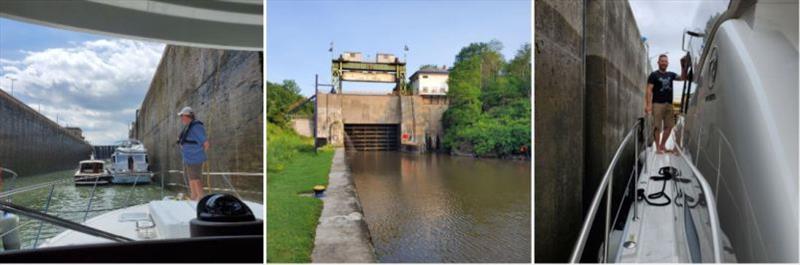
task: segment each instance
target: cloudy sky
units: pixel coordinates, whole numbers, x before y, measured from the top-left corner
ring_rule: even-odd
[[[61,125],[77,126],[83,129],[85,138],[92,144],[110,144],[127,137],[128,127],[145,95],[164,48],[163,44],[151,43],[57,29],[0,18],[0,88],[11,94],[11,78],[16,79],[13,84],[13,95],[30,106]]]
[[[303,94],[310,95],[314,93],[314,75],[319,74],[321,83],[329,83],[331,78],[329,45],[334,41],[334,51],[337,55],[344,51],[361,52],[373,61],[377,52],[393,53],[402,59],[404,45],[408,45],[407,66],[409,76],[423,64],[431,64],[452,66],[456,54],[464,47],[473,42],[487,42],[497,38],[504,46],[502,53],[509,60],[523,44],[531,41],[531,2],[516,0],[451,0],[429,1],[416,0],[398,1],[391,0],[373,1],[306,1],[272,0],[267,2],[267,79],[272,82],[280,82],[285,79],[295,80],[301,88]],[[388,92],[394,84],[344,83],[344,91],[373,92]]]
[[[629,0],[630,5],[642,36],[648,39],[650,63],[654,70],[658,68],[656,62],[658,54],[667,53],[670,63],[667,70],[680,73],[680,59],[685,53],[681,47],[682,36],[685,29],[702,31],[708,18],[715,13],[724,11],[728,7],[729,0],[677,0],[663,1],[641,0]],[[676,81],[674,85],[677,89],[683,87],[683,82]],[[676,99],[680,101],[680,93],[673,93]]]

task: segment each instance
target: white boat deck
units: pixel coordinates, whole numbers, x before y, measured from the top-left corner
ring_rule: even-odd
[[[643,188],[646,196],[660,191],[664,181],[651,179],[650,176],[661,176],[658,172],[660,168],[668,166],[676,168],[681,174],[676,177],[687,183],[681,189],[683,194],[679,196],[677,179],[667,180],[664,191],[670,199],[670,204],[662,206],[648,204],[645,200],[636,201],[633,207],[638,207],[628,212],[627,221],[624,231],[613,239],[622,244],[628,241],[635,243],[629,248],[620,247],[616,253],[613,260],[619,263],[688,263],[696,261],[703,262],[713,262],[713,257],[708,253],[713,253],[708,209],[704,207],[696,207],[703,198],[703,194],[699,192],[700,186],[692,175],[692,171],[678,152],[671,153],[657,154],[654,146],[646,149],[642,154],[646,161],[637,185],[637,189]],[[732,252],[730,242],[724,233],[720,231],[723,262],[736,262],[736,257]],[[672,135],[668,140],[666,145],[667,149],[674,149],[674,139]],[[653,203],[666,203],[666,198],[648,199]],[[633,218],[636,212],[638,218]]]
[[[84,224],[91,227],[135,240],[150,240],[180,238],[189,238],[189,221],[196,217],[196,201],[178,200],[160,200],[116,210],[105,213],[87,220]],[[44,247],[112,242],[109,240],[71,230],[67,230],[48,240],[39,247]],[[155,237],[148,239],[141,238],[136,232],[136,220],[125,220],[135,216],[139,219],[144,219],[155,223]],[[244,201],[251,210],[256,218],[263,219],[264,213],[264,206],[255,202]]]
[[[628,220],[632,220],[626,226],[626,230],[623,234],[623,241],[635,241],[635,247],[629,248],[621,248],[616,262],[631,263],[684,263],[691,262],[688,251],[683,243],[681,230],[675,227],[680,224],[676,218],[676,209],[673,205],[676,192],[675,182],[671,180],[666,182],[665,192],[672,200],[670,204],[665,206],[656,206],[647,204],[644,200],[637,202],[638,219],[633,220],[634,211],[629,211]],[[652,146],[645,151],[647,161],[637,184],[637,188],[645,188],[645,195],[660,192],[663,181],[650,179],[650,176],[659,176],[658,171],[663,166],[677,166],[673,161],[679,159],[678,154],[657,154]],[[664,197],[650,200],[655,203],[666,202]],[[685,169],[678,168],[682,173]]]

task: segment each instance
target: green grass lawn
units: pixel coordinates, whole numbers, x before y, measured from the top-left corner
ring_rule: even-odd
[[[268,124],[268,148],[267,209],[267,262],[311,262],[310,257],[314,244],[315,229],[322,209],[322,201],[312,197],[298,196],[302,192],[311,192],[313,186],[319,184],[327,184],[327,176],[329,172],[333,155],[333,150],[324,148],[315,154],[311,139],[299,136],[289,129],[285,129],[273,124]]]

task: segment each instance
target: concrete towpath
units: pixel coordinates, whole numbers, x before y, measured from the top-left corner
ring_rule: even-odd
[[[361,263],[376,262],[376,257],[367,225],[364,218],[360,201],[358,197],[353,179],[345,161],[345,152],[343,148],[336,148],[329,176],[329,184],[325,194],[322,198],[324,206],[317,226],[314,247],[312,254],[312,262],[319,263]]]

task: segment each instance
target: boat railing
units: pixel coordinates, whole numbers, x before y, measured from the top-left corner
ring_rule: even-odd
[[[640,143],[644,143],[643,129],[648,121],[644,118],[639,118],[626,133],[615,152],[592,199],[591,203],[581,228],[579,236],[571,253],[569,263],[579,263],[585,247],[595,219],[605,195],[604,216],[604,237],[602,247],[603,254],[601,262],[608,262],[609,252],[609,237],[612,224],[611,215],[612,208],[613,176],[615,171],[619,165],[625,150],[632,144],[634,148],[634,162],[632,170],[635,172],[629,177],[628,183],[632,186],[626,188],[627,192],[635,191],[635,186],[638,181],[632,181],[638,178],[639,151]]]
[[[132,241],[131,239],[110,233],[97,229],[54,215],[48,213],[54,193],[55,188],[60,185],[72,182],[73,178],[68,178],[45,182],[14,189],[13,185],[18,177],[17,173],[9,169],[0,167],[0,172],[11,175],[10,184],[6,190],[0,192],[0,212],[6,212],[33,219],[35,221],[30,221],[19,224],[12,228],[2,232],[0,239],[8,236],[26,226],[39,224],[35,237],[31,239],[32,243],[31,247],[35,249],[38,245],[40,241],[44,224],[47,223],[86,234],[118,242]],[[13,203],[13,195],[42,189],[49,188],[49,190],[43,210],[34,209]],[[85,211],[91,211],[91,197]],[[92,198],[96,189],[96,184],[92,191]],[[84,215],[84,222],[87,216]]]
[[[601,181],[595,192],[580,231],[579,236],[572,250],[569,262],[574,263],[580,262],[597,214],[603,206],[605,211],[604,234],[601,258],[600,262],[605,263],[610,262],[611,253],[609,253],[610,245],[609,239],[611,226],[615,223],[624,204],[620,203],[616,212],[616,216],[612,223],[611,212],[613,203],[612,198],[614,175],[620,165],[621,160],[629,146],[634,145],[634,162],[632,171],[625,186],[623,197],[631,196],[633,200],[633,209],[632,220],[638,220],[639,215],[635,197],[636,185],[638,183],[640,160],[642,168],[646,167],[646,158],[639,156],[640,148],[653,139],[648,138],[650,119],[640,118],[627,132],[617,148]],[[691,176],[683,176],[688,177],[694,176],[699,186],[693,185],[692,179],[682,178],[679,185],[679,191],[685,203],[679,207],[688,207],[694,209],[699,205],[704,206],[697,210],[705,213],[698,218],[703,218],[703,224],[708,224],[708,229],[702,231],[710,231],[711,242],[706,247],[711,249],[713,258],[712,262],[721,262],[721,248],[719,219],[717,213],[715,198],[708,182],[692,162],[691,158],[687,155],[683,148],[684,144],[684,117],[679,115],[678,121],[673,128],[675,145],[680,158],[678,162],[683,164],[685,168],[690,168]],[[676,211],[683,215],[683,211]],[[642,134],[646,130],[648,134]]]
[[[18,174],[12,170],[0,167],[0,184],[4,182],[3,178],[3,174],[9,174],[11,175],[11,179],[8,188],[9,191],[13,190],[15,182],[18,176]],[[12,199],[12,195],[14,194],[4,195],[5,192],[1,189],[0,189],[0,194],[0,198],[6,198],[6,200],[10,202]],[[4,185],[0,185],[0,188],[1,188]]]
[[[263,177],[264,174],[260,172],[202,172],[201,175],[208,178],[217,177],[221,178],[227,187],[228,188],[220,188],[222,187],[215,188],[209,181],[208,189],[211,191],[218,191],[233,192],[237,197],[242,198],[239,190],[235,187],[230,179],[231,176],[254,177]],[[168,173],[171,174],[180,175],[183,182],[183,186],[187,189],[189,185],[188,182],[188,178],[182,170],[168,170]],[[162,194],[167,184],[168,185],[176,185],[179,183],[165,183],[164,179],[162,176],[161,181]]]

